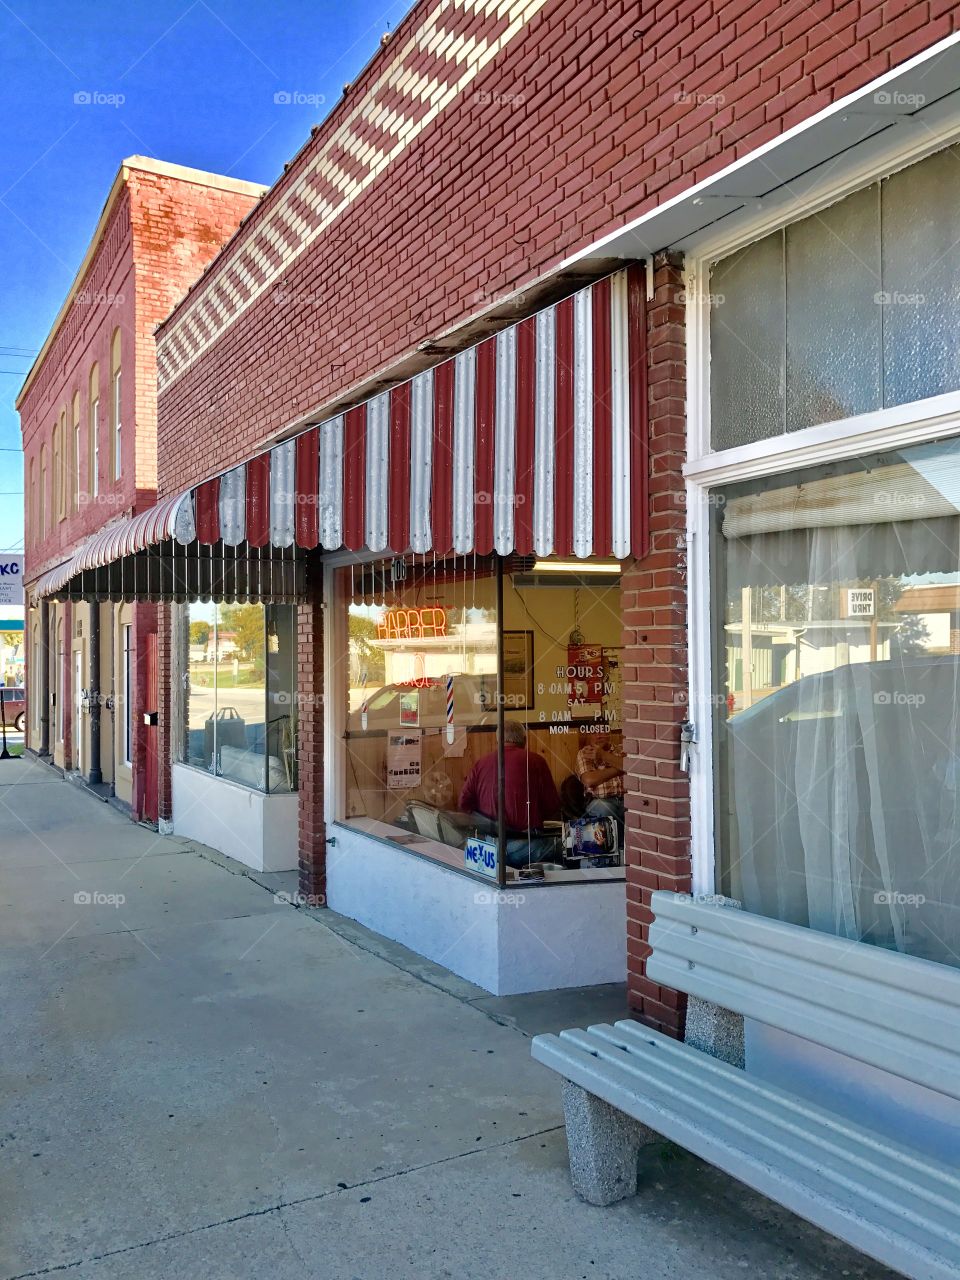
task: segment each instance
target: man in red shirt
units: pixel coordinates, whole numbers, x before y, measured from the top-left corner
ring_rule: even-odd
[[[518,721],[507,721],[504,725],[504,805],[507,836],[504,858],[508,866],[519,868],[539,860],[559,860],[559,843],[556,838],[543,834],[544,821],[559,814],[560,800],[551,772],[544,758],[526,749],[526,730]],[[476,819],[478,828],[484,834],[496,834],[498,805],[498,753],[494,751],[477,760],[467,777],[460,794],[459,808]]]

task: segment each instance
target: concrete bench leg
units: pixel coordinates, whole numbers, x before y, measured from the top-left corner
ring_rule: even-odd
[[[641,1147],[662,1140],[658,1134],[568,1080],[561,1082],[572,1185],[577,1194],[589,1203],[602,1206],[611,1204],[636,1194],[638,1157]]]

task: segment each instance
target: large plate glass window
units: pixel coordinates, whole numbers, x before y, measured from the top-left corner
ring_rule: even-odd
[[[292,606],[198,602],[185,608],[183,650],[186,655],[182,761],[255,789],[270,792],[290,791],[296,788],[297,703],[296,699],[295,630]]]
[[[960,962],[960,440],[948,440],[731,486],[714,494],[715,638],[719,887],[750,911],[952,965]]]
[[[344,743],[341,818],[456,868],[484,876],[515,880],[550,882],[622,875],[623,767],[621,742],[619,564],[487,558],[401,559],[339,569],[336,576],[340,644],[335,676]],[[502,707],[502,756],[497,742]],[[504,842],[500,844],[501,800]]]

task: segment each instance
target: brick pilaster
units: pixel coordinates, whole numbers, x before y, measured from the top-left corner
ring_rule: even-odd
[[[173,699],[178,695],[172,684],[172,654],[173,642],[171,605],[156,605],[158,687],[159,691],[158,744],[158,818],[161,823],[172,821],[172,729]]]
[[[649,951],[650,895],[655,889],[691,890],[689,786],[679,767],[679,723],[686,717],[687,663],[684,484],[681,471],[685,448],[684,309],[679,297],[683,284],[679,260],[663,253],[655,259],[655,295],[648,307],[650,490],[650,554],[627,569],[622,576],[623,642],[624,747],[626,756],[628,985],[630,1006],[640,1019],[672,1035],[682,1036],[686,997],[647,979],[643,968]]]
[[[297,606],[298,662],[298,735],[299,889],[315,905],[322,905],[325,901],[324,758],[323,746],[324,718],[322,560],[316,553],[308,555],[305,600]]]

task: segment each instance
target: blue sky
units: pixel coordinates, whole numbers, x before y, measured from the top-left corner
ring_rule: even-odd
[[[315,124],[329,112],[348,82],[375,52],[383,32],[398,25],[411,0],[353,0],[349,4],[292,0],[184,0],[180,3],[102,0],[93,6],[57,0],[0,0],[0,101],[4,126],[0,159],[0,345],[0,550],[22,547],[22,471],[15,397],[73,278],[122,158],[136,153],[263,183],[272,183]],[[286,92],[324,99],[322,103],[276,104],[274,95]],[[75,102],[77,95],[100,95],[116,104]]]

